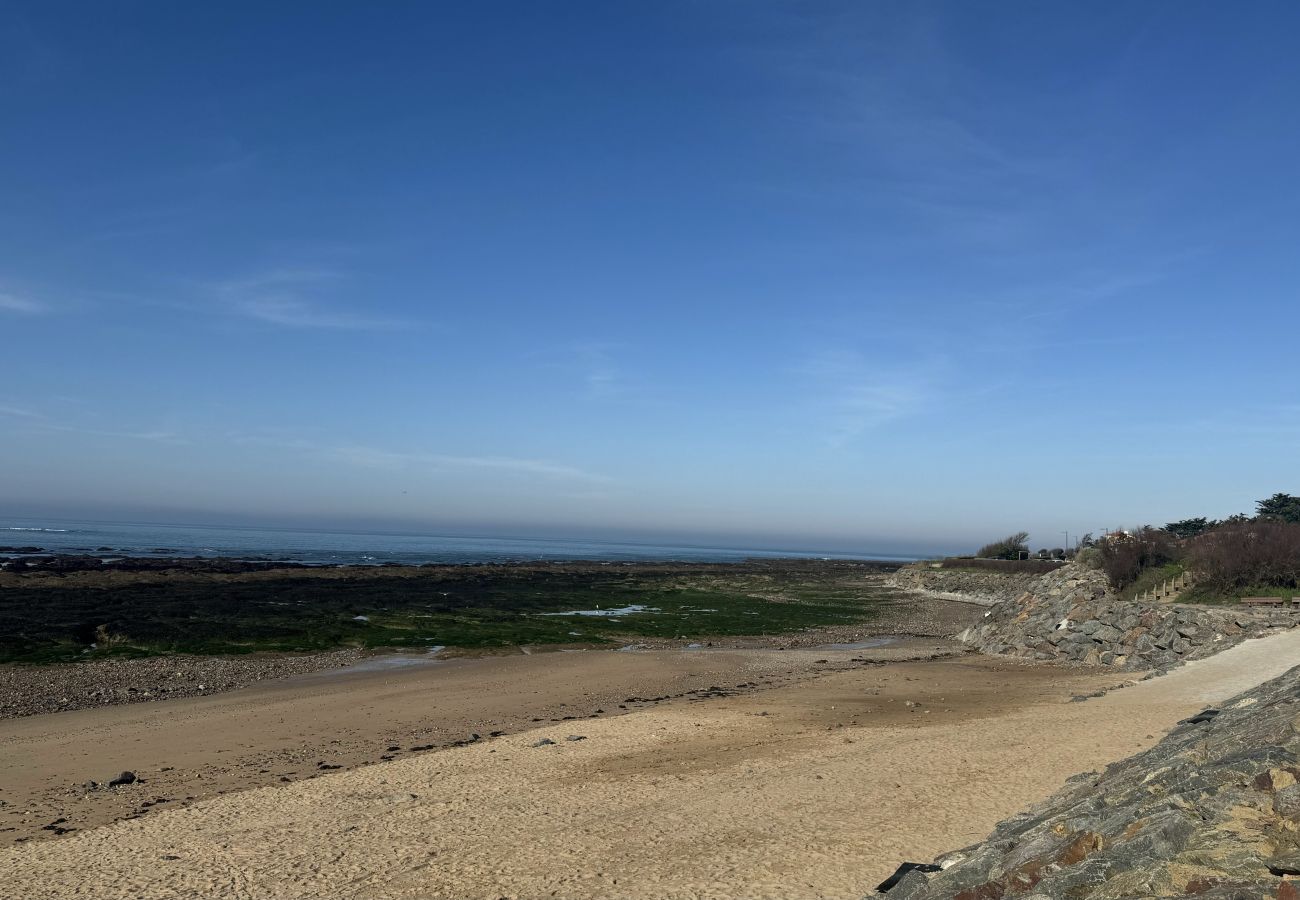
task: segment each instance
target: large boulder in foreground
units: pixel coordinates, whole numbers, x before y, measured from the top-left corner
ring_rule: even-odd
[[[1127,900],[1131,898],[1195,897],[1205,900],[1300,900],[1300,777],[1300,671],[1299,667],[1228,702],[1217,715],[1201,715],[1183,723],[1152,749],[1106,768],[1105,773],[1076,776],[1046,802],[1000,824],[985,842],[937,860],[944,870],[935,874],[909,873],[886,895],[891,900]]]

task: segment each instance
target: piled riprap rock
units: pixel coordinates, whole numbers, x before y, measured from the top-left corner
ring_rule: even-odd
[[[1240,641],[1300,624],[1300,614],[1287,609],[1135,603],[1116,600],[1103,573],[1074,564],[1034,579],[1018,597],[992,605],[981,622],[958,634],[958,639],[984,653],[1042,660],[1058,660],[1130,670],[1161,669],[1216,653]]]
[[[999,824],[987,841],[937,860],[943,871],[930,875],[908,873],[887,895],[890,900],[1062,900],[1117,900],[1192,896],[1205,900],[1300,900],[1300,788],[1300,667],[1226,702],[1221,711],[1191,718],[1150,750],[1108,767],[1104,773],[1078,776],[1040,806]]]

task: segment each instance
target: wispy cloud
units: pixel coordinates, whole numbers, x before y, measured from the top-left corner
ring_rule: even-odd
[[[849,202],[872,209],[888,208],[920,225],[926,234],[984,247],[1014,245],[1034,235],[1044,211],[1041,196],[1059,186],[1071,163],[1059,145],[1017,139],[1012,113],[1026,99],[1014,85],[993,81],[953,51],[944,19],[925,9],[906,7],[897,12],[865,5],[843,15],[810,15],[781,27],[777,52],[766,61],[789,91],[789,118],[800,141],[812,141],[825,162],[800,188],[838,204]]]
[[[621,352],[627,348],[619,342],[594,340],[543,347],[529,355],[540,361],[540,365],[549,370],[561,373],[569,384],[576,384],[579,393],[590,399],[604,399],[624,395],[638,388],[630,380],[620,359]]]
[[[48,311],[48,307],[30,299],[7,293],[0,292],[0,312],[7,312],[30,315],[43,313]]]
[[[336,285],[342,278],[336,273],[323,270],[297,269],[282,269],[269,271],[250,278],[224,282],[214,286],[214,291],[232,313],[279,326],[302,329],[361,330],[390,330],[408,326],[412,323],[396,318],[366,314],[354,310],[322,305],[308,294],[321,292]]]
[[[929,4],[850,4],[776,17],[749,49],[759,73],[780,85],[789,125],[776,140],[792,141],[819,161],[773,187],[842,210],[858,210],[874,241],[924,248],[939,244],[958,252],[980,251],[981,261],[1001,264],[1003,284],[1011,273],[1084,271],[1100,261],[1102,270],[1121,269],[1113,284],[1108,270],[1097,273],[1101,292],[1127,290],[1129,277],[1122,269],[1163,252],[1199,243],[1214,247],[1227,224],[1221,217],[1170,219],[1170,211],[1183,208],[1185,172],[1146,169],[1127,160],[1121,136],[1132,132],[1134,73],[1119,42],[1095,57],[1092,76],[1046,90],[1031,78],[1011,77],[1006,60],[994,65],[973,49],[964,14]],[[878,220],[894,225],[887,233],[868,224]],[[1133,14],[1134,33],[1148,27]]]
[[[346,330],[382,330],[400,327],[402,322],[395,319],[369,317],[345,312],[320,310],[300,298],[276,296],[250,298],[240,302],[238,309],[249,317],[274,324],[297,328],[341,329]]]
[[[809,400],[814,409],[825,418],[829,428],[828,440],[833,445],[842,445],[868,430],[921,412],[933,403],[936,397],[935,372],[940,365],[938,361],[927,361],[908,366],[874,363],[859,353],[844,351],[826,351],[815,355],[796,369],[811,384]]]
[[[305,437],[281,431],[270,433],[230,432],[225,437],[235,444],[266,447],[309,454],[365,468],[393,470],[457,471],[474,470],[498,471],[582,483],[588,486],[612,484],[613,479],[607,476],[586,471],[577,467],[547,460],[485,454],[472,456],[423,452],[400,451],[361,445],[336,445],[319,438]]]
[[[624,380],[614,357],[615,345],[606,343],[593,343],[579,346],[576,350],[577,362],[588,395],[597,398],[611,397],[623,393],[626,387]]]
[[[0,416],[18,420],[24,430],[38,432],[53,432],[178,444],[190,443],[187,439],[175,432],[156,429],[135,431],[99,428],[92,424],[73,423],[58,420],[40,412],[20,407],[0,405]]]
[[[236,444],[246,446],[260,446],[284,450],[317,451],[321,449],[320,443],[280,432],[272,433],[248,433],[236,431],[225,434],[226,439]]]
[[[135,431],[104,429],[43,421],[40,427],[46,430],[93,436],[175,444],[187,444],[191,442],[179,434],[171,431],[155,430]]]
[[[42,419],[46,418],[42,414],[26,409],[10,406],[0,405],[0,415],[25,419]]]
[[[488,470],[594,483],[608,483],[613,479],[574,467],[549,461],[501,456],[462,456],[422,453],[398,452],[362,446],[333,448],[331,455],[342,461],[368,468],[450,470]]]

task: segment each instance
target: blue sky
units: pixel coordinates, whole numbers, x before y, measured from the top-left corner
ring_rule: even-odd
[[[666,536],[811,547],[961,549],[1020,527],[1050,547],[1069,532],[1242,511],[1276,490],[1295,492],[1300,410],[1296,159],[1300,159],[1300,7],[1289,3],[780,3],[670,0],[656,3],[0,3],[0,514],[617,537]]]

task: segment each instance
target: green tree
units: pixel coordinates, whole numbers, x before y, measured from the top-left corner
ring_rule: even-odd
[[[1027,543],[1028,533],[1021,531],[986,545],[979,550],[976,555],[981,558],[1005,559],[1016,560],[1028,555],[1028,548]]]
[[[1300,497],[1279,492],[1264,500],[1257,501],[1257,514],[1260,518],[1264,518],[1291,523],[1300,523]]]
[[[1205,517],[1191,518],[1169,523],[1164,526],[1165,531],[1180,539],[1192,538],[1204,532],[1210,528],[1212,523]]]

